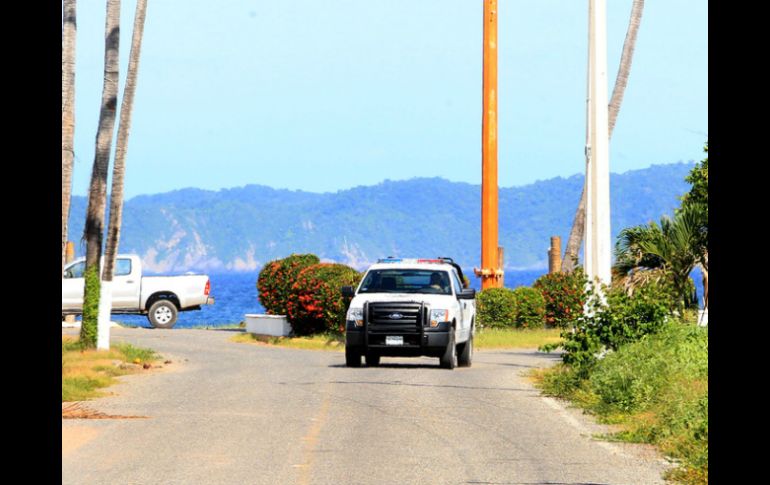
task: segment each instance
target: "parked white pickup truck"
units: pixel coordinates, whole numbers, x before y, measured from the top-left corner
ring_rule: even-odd
[[[359,367],[363,355],[368,366],[378,366],[381,356],[439,356],[441,368],[453,369],[457,366],[470,367],[472,362],[475,321],[475,289],[464,288],[462,269],[451,258],[419,259],[386,258],[380,260],[368,269],[357,289],[347,286],[342,288],[342,296],[352,298],[347,312],[345,349],[347,366]]]
[[[145,314],[154,328],[172,328],[176,322],[179,311],[199,310],[202,305],[213,304],[215,299],[210,296],[210,281],[207,275],[159,276],[142,276],[142,262],[138,255],[118,255],[115,266],[112,287],[112,314]],[[84,284],[85,259],[81,258],[69,263],[65,266],[62,282],[62,314],[82,315]]]

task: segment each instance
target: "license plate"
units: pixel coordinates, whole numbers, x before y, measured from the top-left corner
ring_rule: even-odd
[[[403,336],[386,336],[386,340],[385,341],[386,345],[396,345],[400,346],[403,345]]]

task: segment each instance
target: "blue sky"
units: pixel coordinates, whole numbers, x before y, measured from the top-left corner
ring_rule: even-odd
[[[420,176],[440,176],[453,181],[480,183],[482,0],[296,0],[289,2],[222,0],[216,2],[153,0],[149,4],[127,161],[126,196],[155,193],[187,187],[214,189],[252,184],[325,192]],[[499,1],[499,182],[506,187],[584,171],[587,22],[587,0],[544,0],[521,2]],[[701,159],[708,130],[708,14],[706,1],[671,0],[646,2],[629,84],[611,143],[611,171],[620,172],[662,163]],[[85,195],[90,177],[102,85],[105,1],[78,1],[78,16],[74,194]],[[613,86],[632,0],[608,0],[609,89]],[[130,45],[135,1],[123,0],[121,23],[121,95]]]

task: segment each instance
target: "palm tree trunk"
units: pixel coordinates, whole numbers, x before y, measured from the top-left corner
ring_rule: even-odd
[[[608,108],[609,134],[611,138],[623,98],[629,75],[638,31],[644,6],[644,0],[634,0],[632,7],[630,18],[619,67],[612,95]],[[568,239],[562,264],[562,272],[569,273],[574,269],[584,237],[585,223],[585,184],[573,222],[572,228]]]
[[[63,0],[62,56],[62,273],[66,258],[66,247],[71,194],[74,151],[74,111],[75,77],[75,52],[77,27],[76,22],[76,0]]]
[[[702,257],[701,265],[702,274],[702,279],[704,291],[703,301],[704,303],[704,310],[708,310],[708,253],[707,249]]]
[[[98,324],[100,329],[105,326],[107,338],[105,343],[99,344],[99,348],[109,348],[109,331],[111,308],[111,285],[118,248],[122,221],[125,167],[125,160],[135,91],[146,12],[147,0],[137,0],[132,40],[127,76],[122,99],[113,170],[110,204],[110,215],[105,252],[99,320]]]
[[[118,85],[120,18],[120,0],[107,0],[107,10],[105,28],[105,59],[103,93],[96,142],[96,148],[89,192],[89,199],[85,225],[86,255],[84,302],[80,338],[82,345],[86,347],[94,347],[96,343],[97,317],[100,287],[99,280],[100,276],[99,265],[101,257],[106,198],[107,175],[114,128],[117,103]]]

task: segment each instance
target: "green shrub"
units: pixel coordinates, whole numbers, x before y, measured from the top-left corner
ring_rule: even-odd
[[[562,332],[564,353],[563,358],[564,363],[574,367],[584,375],[595,362],[599,353],[606,350],[613,351],[630,342],[634,342],[643,336],[658,331],[668,318],[671,313],[665,290],[655,283],[638,288],[631,296],[619,290],[605,288],[606,304],[598,293],[592,289],[588,292],[588,300],[589,315],[582,315],[578,318],[575,327]]]
[[[287,315],[287,305],[292,286],[301,271],[311,265],[319,264],[319,258],[312,254],[293,254],[285,258],[268,262],[259,273],[257,287],[260,303],[265,309],[268,314]]]
[[[493,328],[503,328],[507,327],[520,328],[541,328],[544,322],[545,308],[544,300],[539,291],[529,287],[519,287],[515,289],[503,288],[489,288],[477,294],[476,299],[477,312],[476,314],[477,322],[480,327]]]
[[[482,291],[476,295],[476,317],[478,326],[482,328],[496,328],[511,327],[515,326],[516,314],[516,298],[512,290],[508,288],[490,288]]]
[[[660,394],[663,389],[679,380],[691,381],[708,378],[708,337],[705,330],[696,326],[670,323],[660,329],[659,333],[646,335],[616,352],[606,356],[591,375],[589,381],[592,389],[606,405],[621,411],[634,411],[648,407]]]
[[[708,329],[669,321],[660,327],[656,333],[646,335],[633,342],[623,346],[599,360],[585,374],[584,369],[562,365],[545,372],[541,385],[545,393],[571,399],[581,406],[617,423],[625,424],[625,430],[616,436],[622,440],[655,444],[666,454],[679,460],[682,466],[670,472],[670,478],[682,483],[708,484]]]
[[[288,319],[296,335],[307,335],[323,332],[330,332],[343,333],[345,326],[345,315],[350,299],[342,297],[340,290],[342,286],[357,286],[361,279],[362,275],[352,268],[341,264],[321,263],[306,267],[300,272],[292,285],[287,308]]]
[[[514,289],[513,294],[515,305],[515,326],[518,328],[525,328],[530,329],[543,327],[545,319],[545,301],[540,291],[530,287],[522,286]]]
[[[533,286],[541,292],[545,301],[545,325],[565,328],[573,323],[582,314],[586,298],[585,288],[586,284],[586,279],[582,268],[577,268],[573,273],[558,273],[546,274],[537,279]]]

